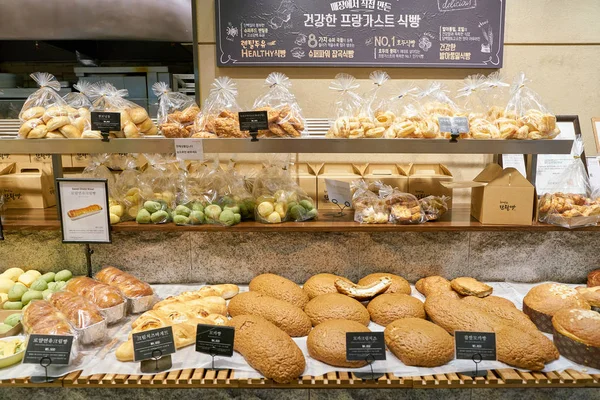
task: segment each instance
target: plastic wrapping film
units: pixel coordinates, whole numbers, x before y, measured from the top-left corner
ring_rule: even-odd
[[[194,133],[194,123],[200,110],[194,99],[182,93],[171,91],[167,83],[161,82],[157,82],[152,87],[154,93],[159,99],[159,104],[157,116],[157,120],[160,132],[166,137],[173,138],[190,138]]]
[[[361,179],[351,182],[351,189],[353,193],[352,198],[352,207],[354,210],[354,221],[367,224],[386,224],[389,220],[389,208],[381,197],[369,189],[369,187],[378,188],[383,186],[382,181],[375,181],[370,184]]]
[[[66,290],[70,291],[84,297],[94,303],[98,308],[100,312],[105,318],[108,324],[113,324],[123,319],[126,314],[126,300],[122,293],[116,288],[87,277],[75,277],[66,283]]]
[[[197,116],[195,123],[195,131],[194,138],[212,138],[216,137],[227,138],[245,138],[249,137],[249,131],[241,131],[239,125],[238,114],[242,109],[237,102],[237,98],[238,92],[236,83],[230,77],[218,77],[213,81],[209,95],[203,104],[203,109]]]
[[[107,334],[107,322],[96,305],[85,298],[69,291],[55,292],[50,296],[48,301],[51,304],[64,315],[77,332],[78,340],[84,345],[98,343],[105,339]]]
[[[470,133],[470,137],[474,139],[500,139],[500,131],[493,121],[488,120],[488,112],[484,98],[484,92],[488,87],[486,78],[483,75],[477,74],[465,78],[463,87],[459,91],[458,95],[456,96],[457,100],[463,101],[461,105],[469,121]]]
[[[128,311],[134,314],[144,312],[151,308],[156,303],[157,299],[151,287],[146,283],[139,280],[133,276],[114,267],[109,266],[104,268],[96,274],[95,278],[100,281],[111,286],[118,288],[121,292],[126,297],[128,305]]]

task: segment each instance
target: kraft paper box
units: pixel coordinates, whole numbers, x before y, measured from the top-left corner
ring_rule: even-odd
[[[338,206],[330,202],[328,198],[325,179],[331,179],[350,183],[355,180],[362,178],[367,165],[368,164],[336,163],[325,163],[317,173],[317,207],[320,209],[330,210],[334,209],[337,210]]]
[[[46,163],[51,164],[52,162],[52,155],[50,154],[32,154],[30,155],[31,163]],[[61,155],[62,166],[65,168],[71,167],[73,166],[72,162],[72,158],[71,155]]]
[[[453,176],[444,164],[413,164],[410,169],[408,180],[408,193],[412,194],[419,199],[427,197],[431,195],[438,196],[448,196],[452,197],[452,189],[442,185],[442,182],[449,182],[453,181]],[[452,200],[449,201],[449,207],[452,203]]]
[[[24,164],[28,164],[32,161],[30,155],[18,155],[4,154],[0,154],[0,163],[7,163]]]
[[[48,208],[56,205],[54,181],[50,164],[37,163],[26,166],[17,166],[14,164],[0,164],[0,194],[4,195],[6,208]]]
[[[385,184],[396,188],[402,192],[408,192],[408,172],[410,169],[410,165],[405,167],[395,164],[369,164],[366,169],[364,175],[364,180],[369,183],[376,181],[380,181]]]
[[[324,164],[317,164],[313,165],[306,163],[295,163],[290,166],[290,172],[291,176],[304,192],[312,199],[316,201],[318,193],[317,192],[317,174]]]

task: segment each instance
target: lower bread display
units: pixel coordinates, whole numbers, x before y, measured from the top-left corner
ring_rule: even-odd
[[[309,334],[307,340],[308,355],[317,360],[333,366],[349,368],[357,368],[367,365],[367,361],[346,361],[346,333],[351,332],[371,332],[367,327],[355,321],[339,319],[328,320],[316,326]]]

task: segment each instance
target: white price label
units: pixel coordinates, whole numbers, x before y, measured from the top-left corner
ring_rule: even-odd
[[[328,179],[325,179],[327,194],[329,201],[342,207],[352,207],[352,195],[350,187],[350,183],[346,182]]]
[[[177,158],[181,160],[193,160],[202,161],[204,160],[203,143],[203,139],[174,139],[175,150]]]
[[[449,132],[468,133],[470,130],[469,125],[468,118],[464,117],[438,117],[438,121],[440,128],[440,132]]]
[[[595,190],[600,190],[600,165],[598,157],[587,157],[588,168],[591,186],[592,186],[592,190],[597,191]]]

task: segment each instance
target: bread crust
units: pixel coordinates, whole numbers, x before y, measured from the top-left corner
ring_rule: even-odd
[[[259,275],[252,279],[249,284],[250,291],[256,291],[275,298],[281,300],[285,301],[302,309],[305,307],[309,300],[307,293],[295,283],[288,279],[274,274],[267,273]]]
[[[328,293],[313,298],[306,306],[304,310],[309,317],[314,327],[327,320],[334,319],[343,319],[352,320],[368,326],[370,320],[370,316],[368,311],[361,303],[356,300],[338,293]]]
[[[333,366],[348,368],[357,368],[367,365],[367,361],[346,361],[346,332],[371,332],[367,327],[355,321],[340,319],[326,321],[320,324],[313,329],[308,336],[307,341],[308,352],[312,358]]]

